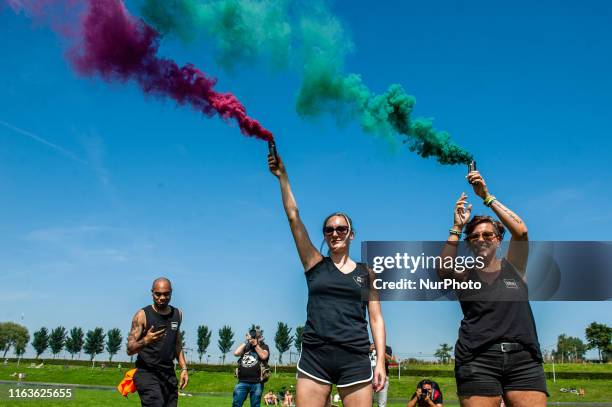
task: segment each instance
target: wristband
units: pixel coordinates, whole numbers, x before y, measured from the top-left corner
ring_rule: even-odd
[[[496,201],[496,197],[492,195],[488,195],[483,201],[484,205],[490,207],[493,202]]]
[[[457,236],[461,237],[462,233],[461,231],[457,231],[457,230],[451,228],[450,230],[449,228],[449,233]]]
[[[180,371],[188,371],[188,369],[186,366],[185,368],[181,368]]]

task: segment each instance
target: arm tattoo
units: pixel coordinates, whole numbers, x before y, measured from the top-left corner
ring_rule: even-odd
[[[500,210],[506,213],[514,222],[518,224],[522,224],[523,222],[515,215],[508,209],[503,206],[499,201],[494,201],[496,202],[493,202],[492,206],[494,205]]]
[[[131,342],[137,351],[141,349],[145,346],[144,338],[140,338],[142,332],[142,328],[138,319],[138,314],[133,318],[128,339],[128,347]]]

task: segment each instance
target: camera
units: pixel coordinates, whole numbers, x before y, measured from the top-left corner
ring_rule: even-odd
[[[426,388],[421,388],[421,391],[420,400],[424,400],[428,398],[429,398],[429,394],[430,390]]]
[[[249,336],[253,339],[257,339],[257,331],[253,329],[249,331]]]

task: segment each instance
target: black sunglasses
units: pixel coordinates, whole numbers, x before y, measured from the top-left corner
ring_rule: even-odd
[[[332,236],[335,230],[339,235],[346,235],[349,231],[349,227],[347,226],[339,226],[337,227],[327,226],[323,228],[323,234]]]
[[[167,291],[169,292],[153,292],[153,295],[158,298],[163,296],[170,297],[172,295],[172,291]]]

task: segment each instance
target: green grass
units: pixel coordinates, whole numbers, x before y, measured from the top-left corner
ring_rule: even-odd
[[[112,386],[116,386],[128,369],[109,368],[105,369],[76,366],[65,367],[57,365],[48,365],[40,369],[35,369],[10,363],[8,366],[0,367],[0,380],[15,380],[10,373],[17,372],[27,373],[26,382],[44,382]],[[236,380],[231,374],[216,372],[195,372],[190,374],[190,382],[187,391],[191,393],[207,393],[207,396],[181,397],[181,405],[215,406],[231,404],[231,396]],[[556,382],[548,381],[550,397],[548,402],[612,402],[612,380],[563,379]],[[39,401],[15,401],[15,405],[24,406],[36,405],[55,406],[64,406],[71,405],[78,406],[123,405],[139,405],[137,395],[132,395],[126,400],[121,397],[118,392],[106,390],[95,390],[74,388],[75,399],[54,401],[49,400]],[[409,376],[402,376],[401,381],[397,377],[396,372],[392,372],[389,391],[390,406],[405,406],[405,400],[413,393],[415,384],[423,377]],[[290,373],[281,373],[272,376],[265,389],[278,390],[282,387],[288,387],[295,384],[295,375]],[[457,401],[455,379],[451,377],[436,378],[432,375],[431,379],[436,380],[442,388],[446,401]],[[592,367],[600,371],[611,371],[611,365],[555,365],[564,371],[583,371]],[[558,391],[563,387],[585,388],[587,396],[583,397]],[[9,388],[5,385],[0,385],[0,389],[4,392]],[[433,365],[438,369],[429,369],[433,372],[440,369],[441,365]],[[432,365],[418,365],[419,368],[428,367]],[[0,398],[0,405],[4,402]]]

